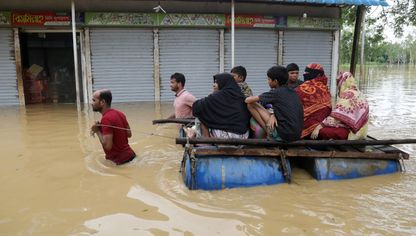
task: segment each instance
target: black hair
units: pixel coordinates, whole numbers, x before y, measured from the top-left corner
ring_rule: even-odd
[[[183,87],[185,86],[185,82],[186,82],[185,76],[181,73],[177,73],[177,72],[171,75],[171,79],[175,79],[177,83],[181,83]]]
[[[245,68],[246,67],[241,66],[237,66],[231,69],[231,73],[233,73],[238,74],[238,75],[243,77],[243,81],[245,81],[246,80],[247,72]]]
[[[105,90],[101,90],[99,94],[99,98],[100,100],[104,100],[109,107],[111,107],[112,98],[112,94],[110,90],[106,89]]]
[[[288,72],[293,71],[299,71],[299,69],[298,65],[294,63],[291,63],[287,65],[286,68]]]
[[[267,72],[267,76],[272,80],[277,80],[279,85],[280,86],[281,86],[287,83],[288,77],[288,73],[286,68],[282,66],[272,66]]]

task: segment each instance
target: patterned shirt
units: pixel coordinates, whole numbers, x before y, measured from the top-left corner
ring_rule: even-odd
[[[253,96],[252,90],[251,89],[246,82],[242,82],[238,83],[238,84],[242,92],[245,96],[246,97]]]

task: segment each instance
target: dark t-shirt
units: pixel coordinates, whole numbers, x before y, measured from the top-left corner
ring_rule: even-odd
[[[290,84],[288,82],[287,87],[294,89],[303,83],[304,82],[298,79],[297,79],[294,83]]]
[[[278,125],[277,129],[278,135],[285,141],[294,141],[300,139],[303,127],[303,107],[298,95],[293,89],[283,86],[269,91],[262,94],[259,96],[261,104],[267,104],[269,103],[273,105],[274,115],[276,116]]]
[[[106,155],[106,159],[110,160],[116,163],[117,165],[122,164],[132,159],[135,155],[134,151],[131,148],[128,143],[128,134],[126,130],[103,126],[101,128],[102,135],[106,135],[113,134],[113,142],[112,149],[108,151],[104,149]],[[101,121],[101,125],[113,126],[123,128],[128,128],[128,123],[126,118],[124,114],[118,110],[112,109],[108,109],[103,115]]]

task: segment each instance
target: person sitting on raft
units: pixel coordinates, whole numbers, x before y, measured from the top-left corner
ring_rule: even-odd
[[[230,72],[233,76],[234,80],[236,81],[245,97],[253,96],[252,90],[246,82],[247,72],[244,66],[237,66],[233,68],[232,68]]]
[[[263,128],[257,121],[254,117],[251,117],[250,122],[250,130],[251,132],[250,137],[255,138],[262,139],[267,138],[267,129]],[[277,81],[268,79],[268,83],[270,90],[274,90],[275,89],[279,86]],[[274,114],[273,107],[273,105],[271,104],[262,104],[260,101],[260,103],[270,114]],[[289,81],[289,76],[288,79]]]
[[[214,87],[218,87],[218,90],[204,98],[195,101],[192,107],[193,112],[193,116],[198,118],[201,123],[201,128],[202,136],[206,137],[229,138],[236,138],[247,139],[249,134],[248,129],[250,115],[247,109],[247,107],[244,101],[245,97],[240,88],[234,80],[232,75],[228,73],[222,73],[214,76]]]
[[[366,137],[367,133],[369,114],[369,106],[364,94],[357,87],[356,81],[350,72],[341,72],[337,79],[337,90],[338,92],[337,101],[330,115],[314,129],[311,135],[311,139],[347,139],[351,140],[362,139]]]
[[[294,141],[300,139],[303,125],[303,109],[301,101],[293,89],[289,88],[285,85],[288,79],[288,74],[286,68],[282,66],[272,66],[267,72],[268,82],[271,88],[276,88],[257,96],[252,96],[245,99],[249,110],[253,116],[263,129],[267,130],[268,136],[278,141]],[[267,104],[272,104],[273,108],[273,114],[266,110],[260,103]]]
[[[299,85],[303,83],[304,82],[298,79],[299,73],[299,69],[298,65],[294,63],[291,63],[287,65],[286,68],[288,72],[288,79],[287,86],[294,89],[295,88],[299,86]]]
[[[325,75],[323,67],[319,64],[313,63],[308,65],[305,69],[304,78],[304,83],[298,86],[295,90],[299,97],[303,105],[304,115],[304,123],[301,138],[309,138],[312,132],[331,112],[331,96],[327,84],[328,80]]]

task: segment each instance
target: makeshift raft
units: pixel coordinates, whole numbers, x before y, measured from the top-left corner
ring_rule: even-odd
[[[261,139],[249,139],[245,140],[229,139],[198,138],[194,139],[176,138],[176,144],[186,144],[181,166],[181,170],[184,182],[189,189],[217,190],[228,188],[245,187],[286,183],[291,181],[291,166],[296,164],[308,171],[316,180],[339,180],[393,173],[403,171],[403,165],[401,161],[409,158],[409,154],[389,145],[401,143],[415,143],[416,140],[376,140],[369,137],[365,140],[350,141],[346,140],[303,140],[287,143]],[[206,146],[198,147],[190,144],[212,144],[218,146]],[[228,146],[235,144],[240,146]]]

